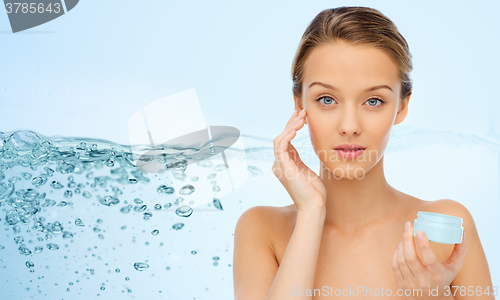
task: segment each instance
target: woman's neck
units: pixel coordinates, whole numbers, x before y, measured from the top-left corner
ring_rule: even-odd
[[[351,166],[351,176],[352,179],[336,179],[330,171],[320,162],[320,175],[327,189],[326,212],[325,225],[331,226],[347,234],[362,230],[365,226],[385,220],[397,211],[401,204],[401,193],[389,185],[385,178],[383,167],[383,156],[376,165],[362,176],[358,171],[358,180],[352,173],[357,167]]]

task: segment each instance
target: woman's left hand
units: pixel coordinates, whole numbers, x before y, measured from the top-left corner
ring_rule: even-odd
[[[442,299],[454,299],[449,296],[445,296],[445,287],[449,286],[461,268],[462,268],[464,255],[466,251],[465,234],[465,230],[461,244],[456,244],[449,258],[442,262],[440,262],[431,248],[428,239],[422,231],[418,230],[416,234],[418,242],[422,255],[422,259],[417,255],[412,232],[413,228],[411,222],[406,222],[403,239],[393,253],[392,266],[394,274],[398,287],[403,290],[403,295],[407,288],[412,292],[409,296],[404,295],[408,300],[419,299],[431,299],[435,300]],[[431,295],[429,291],[437,289],[440,295]],[[419,290],[418,294],[413,292],[414,289]]]

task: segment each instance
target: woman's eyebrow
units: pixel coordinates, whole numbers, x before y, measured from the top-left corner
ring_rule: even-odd
[[[392,93],[393,92],[392,88],[387,85],[378,85],[365,89],[364,91],[366,92],[375,90],[383,88],[389,89]],[[329,89],[336,90],[338,91],[338,88],[335,87],[325,83],[317,82],[312,82],[309,86],[310,89],[313,85],[319,85]]]

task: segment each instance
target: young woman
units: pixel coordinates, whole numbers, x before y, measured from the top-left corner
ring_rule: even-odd
[[[406,41],[391,21],[377,10],[365,7],[341,7],[322,11],[313,20],[302,37],[292,66],[293,92],[296,109],[282,133],[274,139],[275,161],[273,171],[290,195],[294,204],[284,207],[256,206],[245,211],[237,222],[234,238],[233,277],[235,300],[314,299],[336,297],[366,299],[493,299],[497,292],[493,286],[486,258],[472,216],[464,206],[452,200],[425,201],[399,191],[389,185],[384,175],[383,161],[392,126],[401,123],[407,115],[412,86],[409,73],[412,69],[411,55]],[[464,235],[460,244],[431,243],[421,231],[414,238],[412,225],[418,211],[436,212],[463,218]],[[316,175],[301,160],[291,141],[304,124],[308,125],[312,145],[320,160],[320,176]]]

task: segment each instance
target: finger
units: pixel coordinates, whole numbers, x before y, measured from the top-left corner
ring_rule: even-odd
[[[404,280],[403,274],[402,274],[398,264],[398,259],[397,261],[399,248],[400,245],[398,245],[394,251],[392,259],[392,267],[395,278],[399,288],[401,288]]]
[[[298,112],[296,108],[287,122],[286,127],[285,125],[285,130],[287,127],[298,114]]]
[[[291,158],[291,159],[295,161],[300,170],[302,170],[307,167],[303,162],[300,157],[297,150],[295,148],[290,142],[289,145],[289,151]]]
[[[463,261],[465,254],[467,246],[465,240],[465,232],[464,230],[462,241],[461,243],[455,245],[451,254],[443,263],[452,266],[452,271],[456,271],[460,270],[463,265]]]
[[[297,123],[287,126],[283,132],[276,138],[275,138],[273,142],[275,150],[275,158],[278,160],[284,160],[286,161],[290,159],[288,154],[289,146],[290,141],[295,137],[296,130],[303,126],[303,122],[297,124]],[[300,112],[297,120],[302,119],[305,114],[304,110]],[[293,117],[291,120],[295,120]]]
[[[417,239],[421,250],[423,263],[432,274],[441,272],[442,266],[432,249],[431,249],[429,241],[426,236],[421,230],[417,230],[416,235],[417,233]]]
[[[405,243],[401,242],[398,251],[398,264],[402,274],[405,280],[406,281],[410,282],[414,275],[413,274],[406,262],[405,256],[404,252],[405,252],[404,248],[404,244]]]
[[[291,129],[297,121],[305,119],[305,115],[306,115],[305,109],[301,109],[303,110],[297,112],[297,110],[293,113],[291,117],[288,121],[285,127],[285,129],[289,128]]]
[[[414,240],[412,232],[412,225],[410,221],[405,222],[404,240],[403,240],[405,260],[408,266],[414,275],[422,273],[425,271],[424,267],[419,257],[417,256],[415,248]]]

